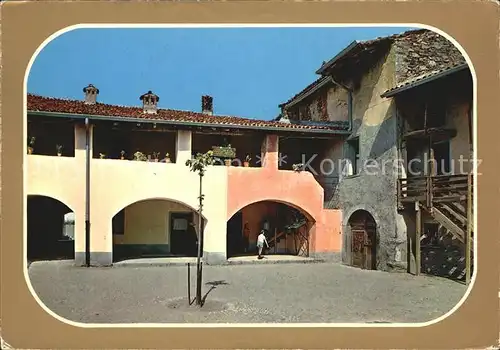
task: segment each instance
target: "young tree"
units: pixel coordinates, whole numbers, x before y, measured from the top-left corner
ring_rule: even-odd
[[[203,203],[204,197],[202,189],[202,182],[208,165],[212,165],[214,161],[212,151],[209,151],[203,154],[198,153],[195,158],[186,161],[186,166],[190,166],[190,171],[199,173],[199,190],[198,225],[198,232],[197,263],[197,273],[196,296],[196,304],[201,307],[202,305],[202,278],[201,259],[203,242],[204,236],[203,232],[204,230],[202,222]]]

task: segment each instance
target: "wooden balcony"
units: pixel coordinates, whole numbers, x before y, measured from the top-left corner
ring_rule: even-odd
[[[398,192],[398,202],[400,209],[403,209],[405,203],[410,203],[419,202],[426,205],[429,208],[438,203],[444,203],[461,202],[466,200],[469,192],[473,193],[473,178],[471,173],[464,175],[450,175],[422,176],[399,179],[397,188]]]
[[[438,223],[442,225],[448,232],[465,245],[465,256],[467,268],[466,279],[466,283],[470,282],[471,266],[471,257],[473,250],[472,242],[474,233],[473,226],[473,174],[467,174],[465,175],[445,175],[412,177],[403,179],[399,179],[397,187],[398,197],[398,206],[400,210],[408,208],[410,204],[416,212],[416,234],[417,252],[416,254],[419,258],[420,252],[420,243],[422,231],[422,222],[421,211],[424,210]],[[419,260],[416,266],[420,266]]]

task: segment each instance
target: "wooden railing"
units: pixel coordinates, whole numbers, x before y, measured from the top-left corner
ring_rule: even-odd
[[[422,176],[399,179],[397,188],[399,205],[401,206],[405,203],[412,202],[419,202],[431,209],[435,203],[446,202],[454,202],[467,200],[468,192],[473,192],[472,179],[472,174],[459,175],[450,175]]]
[[[465,245],[465,259],[466,269],[465,276],[466,284],[470,283],[472,267],[472,258],[474,234],[473,223],[473,174],[467,174],[465,175],[444,175],[420,177],[414,177],[398,180],[397,190],[398,194],[398,206],[403,209],[403,203],[411,203],[415,204],[416,220],[415,254],[416,260],[416,274],[420,274],[420,243],[422,232],[422,218],[421,213],[423,209],[427,212],[450,233]]]

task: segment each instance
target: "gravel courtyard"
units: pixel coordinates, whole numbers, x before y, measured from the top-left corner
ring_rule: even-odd
[[[304,264],[276,264],[220,266],[205,266],[203,294],[209,292],[203,310],[187,306],[187,266],[147,267],[81,268],[72,266],[72,261],[36,262],[29,267],[29,276],[34,289],[42,301],[57,314],[70,320],[88,323],[128,323],[141,322],[162,323],[277,323],[318,322],[422,322],[431,320],[444,314],[456,305],[467,289],[463,284],[441,278],[424,276],[417,277],[403,273],[391,273],[361,270],[337,264],[324,263]],[[194,297],[195,267],[192,267],[192,297]]]

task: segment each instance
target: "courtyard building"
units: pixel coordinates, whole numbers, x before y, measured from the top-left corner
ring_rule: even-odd
[[[471,261],[471,211],[472,103],[472,75],[460,51],[444,37],[427,30],[415,30],[396,35],[351,44],[317,70],[318,79],[281,105],[281,114],[272,121],[217,115],[211,95],[201,96],[200,111],[167,110],[169,96],[158,96],[150,90],[138,97],[143,106],[129,107],[100,103],[98,96],[106,94],[93,85],[84,86],[82,100],[67,100],[28,94],[28,146],[26,160],[26,185],[28,208],[28,259],[63,257],[73,259],[77,265],[84,265],[89,254],[91,265],[108,266],[119,260],[137,257],[175,257],[196,256],[199,234],[197,226],[199,178],[185,163],[197,154],[213,151],[217,163],[209,166],[203,179],[203,256],[206,264],[223,264],[233,257],[256,254],[256,236],[264,229],[270,245],[266,254],[294,255],[335,261],[365,269],[389,271],[401,268],[413,273],[426,272],[464,278]],[[451,167],[461,156],[468,159],[463,171]],[[416,174],[409,168],[411,159],[422,159]],[[436,160],[438,165],[429,169],[425,164]]]

